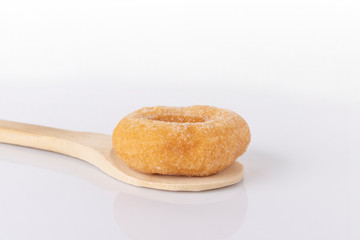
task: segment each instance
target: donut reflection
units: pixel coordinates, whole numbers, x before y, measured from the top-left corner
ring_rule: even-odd
[[[122,192],[117,195],[114,208],[115,212],[115,218],[124,233],[131,239],[223,239],[229,237],[240,228],[244,220],[247,209],[247,197],[244,182],[239,184],[222,189],[198,193],[185,193],[158,191],[143,189],[136,194],[127,192]]]

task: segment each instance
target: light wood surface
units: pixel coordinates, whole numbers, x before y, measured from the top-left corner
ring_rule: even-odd
[[[231,185],[240,182],[243,177],[243,166],[239,162],[235,162],[225,170],[217,174],[206,177],[193,177],[173,176],[149,175],[138,172],[130,168],[117,157],[112,148],[112,139],[110,135],[94,133],[72,131],[21,123],[0,120],[0,142],[35,148],[59,153],[71,156],[85,161],[95,166],[107,174],[121,181],[132,185],[163,190],[178,191],[200,191],[219,188]]]

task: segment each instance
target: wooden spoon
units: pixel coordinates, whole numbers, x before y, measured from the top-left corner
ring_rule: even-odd
[[[134,170],[127,166],[122,160],[118,158],[113,150],[112,143],[112,137],[109,135],[94,133],[71,131],[34,125],[0,120],[0,142],[5,143],[18,145],[56,152],[74,157],[85,161],[97,167],[107,174],[121,181],[132,185],[150,188],[174,191],[200,191],[219,188],[231,185],[240,182],[243,177],[243,166],[239,162],[235,162],[223,171],[217,174],[205,177],[166,176],[160,175],[150,175],[141,173]]]

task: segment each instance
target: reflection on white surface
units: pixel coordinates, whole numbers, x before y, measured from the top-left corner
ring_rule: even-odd
[[[1,143],[0,148],[3,154],[3,158],[0,160],[29,166],[39,168],[60,174],[69,176],[84,180],[92,185],[102,189],[119,191],[124,184],[110,177],[92,165],[79,159],[78,159],[60,154],[41,150],[6,144]]]
[[[154,191],[147,189],[135,192],[129,191],[119,193],[115,202],[115,218],[122,230],[132,239],[224,239],[230,236],[240,228],[244,220],[247,209],[247,199],[244,181],[236,185],[221,189],[199,193]]]
[[[247,210],[247,198],[244,181],[236,185],[216,190],[201,192],[170,192],[136,187],[123,183],[108,176],[86,162],[59,154],[5,144],[1,144],[0,149],[3,154],[2,161],[44,169],[50,172],[80,179],[98,188],[117,192],[113,205],[113,216],[120,229],[131,239],[168,239],[171,233],[171,239],[187,239],[191,238],[208,239],[223,239],[231,236],[242,226]]]

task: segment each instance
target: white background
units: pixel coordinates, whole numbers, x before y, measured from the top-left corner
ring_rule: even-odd
[[[133,187],[110,178],[92,166],[72,158],[48,152],[0,144],[0,239],[274,239],[360,239],[359,183],[360,59],[360,3],[356,1],[285,0],[281,1],[197,1],[144,1],[128,0],[78,1],[2,1],[0,3],[0,119],[10,120],[82,131],[90,131],[110,134],[119,120],[127,114],[143,106],[165,105],[178,106],[204,104],[227,108],[236,111],[248,121],[252,134],[252,141],[247,152],[238,159],[245,167],[245,180],[232,187],[200,193],[174,193]]]

